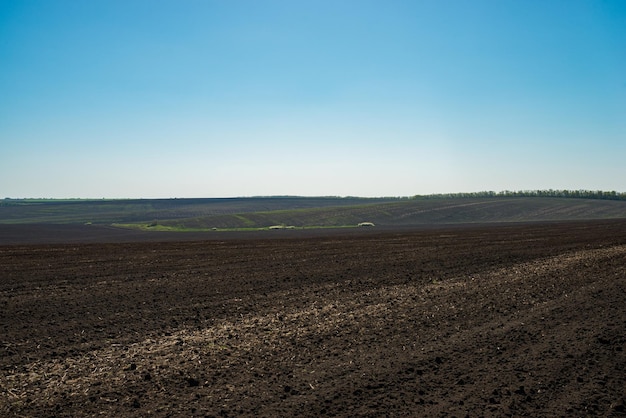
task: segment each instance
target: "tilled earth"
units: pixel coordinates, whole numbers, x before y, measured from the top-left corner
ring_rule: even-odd
[[[363,416],[626,416],[626,220],[386,231],[373,229],[316,236],[286,235],[282,238],[265,239],[261,236],[221,240],[93,244],[0,245],[0,416],[11,416]]]

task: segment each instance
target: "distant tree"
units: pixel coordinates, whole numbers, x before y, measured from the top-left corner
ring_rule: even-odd
[[[491,191],[469,192],[422,195],[416,195],[411,198],[416,199],[423,199],[460,198],[475,198],[528,197],[542,197],[565,198],[600,199],[607,200],[619,200],[626,201],[626,192],[619,193],[615,191],[587,190],[559,190],[550,189],[546,190],[531,190],[515,191],[505,190],[498,192]]]

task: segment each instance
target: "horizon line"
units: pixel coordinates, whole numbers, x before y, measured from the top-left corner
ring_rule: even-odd
[[[77,201],[105,201],[128,200],[181,200],[204,199],[250,199],[293,198],[344,199],[406,199],[430,197],[575,197],[589,197],[587,196],[580,196],[581,193],[587,195],[600,195],[604,197],[615,197],[626,198],[626,192],[621,192],[614,190],[590,189],[524,189],[512,190],[506,189],[501,191],[485,190],[470,192],[445,192],[439,193],[385,196],[332,195],[292,195],[288,194],[284,195],[279,194],[275,195],[254,195],[199,197],[89,197],[13,197],[7,196],[2,199],[3,201],[12,200]],[[553,196],[556,194],[567,194],[567,196]]]

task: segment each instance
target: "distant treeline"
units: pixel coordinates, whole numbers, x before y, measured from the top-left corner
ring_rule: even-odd
[[[588,190],[557,190],[550,189],[546,190],[535,190],[511,191],[507,190],[498,192],[491,191],[487,191],[460,193],[434,194],[428,195],[416,195],[412,198],[419,199],[455,198],[457,198],[515,197],[547,197],[570,198],[592,199],[613,200],[622,200],[626,201],[626,193],[621,193],[614,191]]]

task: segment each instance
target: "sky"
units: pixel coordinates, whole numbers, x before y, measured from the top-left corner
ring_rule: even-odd
[[[311,196],[400,196],[492,190],[581,189],[626,191],[626,2],[622,0],[418,0],[340,1],[312,0],[0,0],[0,198],[164,198],[290,195]]]

